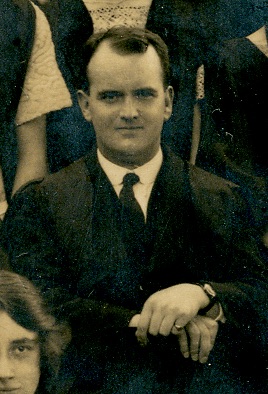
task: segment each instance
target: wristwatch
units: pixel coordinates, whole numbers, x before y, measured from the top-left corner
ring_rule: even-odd
[[[212,307],[218,300],[216,293],[209,283],[196,283],[196,285],[200,286],[208,297],[210,301],[208,305],[200,311],[204,314],[209,311]]]

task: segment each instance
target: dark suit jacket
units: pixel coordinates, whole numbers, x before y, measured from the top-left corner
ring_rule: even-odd
[[[17,193],[5,218],[4,229],[5,243],[10,256],[12,269],[32,279],[42,290],[59,315],[70,320],[74,331],[74,336],[80,344],[88,352],[93,343],[102,342],[102,351],[92,358],[101,357],[110,349],[120,355],[120,346],[124,349],[122,336],[132,315],[140,311],[145,300],[154,292],[178,283],[194,283],[203,280],[211,283],[218,295],[228,322],[224,327],[231,327],[233,342],[238,341],[238,346],[247,351],[252,348],[259,355],[265,356],[267,349],[267,312],[265,308],[267,300],[267,278],[266,269],[257,248],[251,225],[250,209],[240,195],[240,189],[235,185],[195,167],[189,167],[179,158],[164,149],[164,161],[153,188],[148,208],[147,233],[149,244],[146,266],[140,267],[138,259],[128,278],[125,274],[127,254],[119,232],[115,211],[119,202],[112,187],[98,164],[95,149],[89,156],[46,178],[43,182],[30,185]],[[179,351],[173,343],[173,351],[177,349],[174,358],[178,360]]]

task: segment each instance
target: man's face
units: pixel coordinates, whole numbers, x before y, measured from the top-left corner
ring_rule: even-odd
[[[133,168],[148,162],[157,152],[159,148],[161,133],[164,121],[168,120],[171,114],[173,93],[171,86],[164,90],[161,62],[153,46],[149,46],[146,52],[142,54],[117,54],[108,41],[103,41],[90,61],[88,68],[88,77],[90,82],[89,95],[80,91],[78,95],[80,106],[85,117],[88,121],[92,121],[95,130],[98,147],[104,156],[111,161],[124,167]]]
[[[19,394],[35,394],[39,382],[40,374],[40,349],[37,334],[24,328],[16,323],[6,312],[0,310],[0,393]]]

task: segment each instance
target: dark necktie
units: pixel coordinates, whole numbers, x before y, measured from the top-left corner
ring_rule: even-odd
[[[123,181],[123,187],[120,193],[119,198],[121,202],[122,206],[121,211],[121,218],[122,232],[123,240],[126,242],[128,250],[133,252],[135,249],[139,248],[139,243],[143,233],[145,225],[145,220],[144,215],[140,206],[135,197],[133,189],[134,185],[139,182],[139,177],[133,173],[129,173],[124,176]]]

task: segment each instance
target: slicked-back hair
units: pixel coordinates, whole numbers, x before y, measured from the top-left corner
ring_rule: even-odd
[[[57,373],[59,369],[61,357],[65,348],[70,340],[70,332],[68,326],[61,324],[57,324],[55,319],[48,310],[39,292],[31,282],[26,278],[18,274],[4,270],[0,270],[0,310],[5,312],[19,325],[26,329],[37,333],[40,347],[40,357],[41,375],[38,393],[44,393],[51,392],[47,388]]]
[[[89,38],[84,48],[83,57],[83,63],[81,72],[82,76],[78,89],[83,89],[85,90],[89,88],[90,81],[88,81],[88,76],[87,69],[91,59],[101,43],[107,40],[115,51],[115,52],[121,55],[142,54],[146,52],[149,45],[152,45],[159,57],[162,68],[163,80],[163,84],[166,89],[170,82],[170,67],[168,50],[167,46],[160,36],[146,29],[126,27],[114,27],[106,31],[94,34]]]

